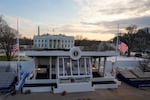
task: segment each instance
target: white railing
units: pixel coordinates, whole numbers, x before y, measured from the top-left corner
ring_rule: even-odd
[[[38,79],[40,80],[37,79],[35,80],[28,80],[27,79],[26,84],[37,84],[42,83],[40,84],[45,83],[57,83],[57,80],[55,79]]]

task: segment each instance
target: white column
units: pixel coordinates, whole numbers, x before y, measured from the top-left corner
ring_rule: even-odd
[[[58,40],[56,40],[55,48],[58,48]]]
[[[63,76],[65,76],[65,69],[64,60],[64,56],[62,59],[63,64],[62,62],[63,66]]]
[[[70,67],[71,77],[73,75],[72,70],[72,62],[70,58]]]
[[[57,70],[58,80],[59,78],[59,57],[57,57]]]
[[[51,75],[52,77],[52,61],[50,56],[49,58],[49,78],[52,79]]]
[[[87,66],[86,62],[86,58],[84,58],[84,63],[85,71],[85,75],[87,75],[87,69],[86,64]]]
[[[60,40],[60,42],[59,47],[62,48],[62,40]]]
[[[55,41],[51,40],[51,46],[52,50],[54,47],[54,42]]]
[[[90,75],[92,75],[92,65],[91,60],[92,62],[91,57],[89,57],[89,62],[90,66],[89,64],[90,68]]]
[[[62,41],[62,48],[64,48],[64,43],[65,43],[63,39]]]
[[[79,60],[77,60],[78,71],[78,75],[80,75],[79,63]]]
[[[104,57],[104,67],[103,72],[103,76],[105,76],[106,65],[106,61],[107,59],[108,58]]]

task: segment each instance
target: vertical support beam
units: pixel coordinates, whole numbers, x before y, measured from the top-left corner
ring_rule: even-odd
[[[99,57],[98,69],[99,74],[100,73],[101,61],[101,57]]]
[[[33,71],[34,75],[33,79],[35,79],[36,75],[36,71],[35,70],[36,66],[35,57],[33,57],[34,63],[34,70]]]
[[[52,79],[52,60],[50,56],[49,59],[49,78]]]
[[[65,68],[64,61],[64,57],[62,57],[62,61],[63,67],[63,76],[65,76]]]
[[[97,58],[93,57],[93,61],[94,59],[93,64],[96,69],[97,69],[96,63],[96,59]]]
[[[72,67],[72,61],[70,57],[70,68],[71,76],[73,76]]]
[[[104,65],[103,72],[103,76],[105,76],[106,64],[106,60],[107,60],[105,56],[104,59]]]
[[[80,74],[79,64],[79,60],[77,60],[78,72],[78,77]]]
[[[45,48],[49,48],[49,39],[46,39],[46,45],[47,47]]]
[[[56,62],[57,66],[56,64],[57,70],[57,77],[59,81],[59,57],[57,57],[57,64]]]
[[[55,43],[55,47],[57,50],[58,47],[57,46],[58,40],[56,40]]]
[[[84,65],[85,71],[85,75],[87,75],[87,69],[86,58],[84,58]]]
[[[54,49],[54,42],[55,41],[51,40],[51,48]]]
[[[89,62],[90,66],[89,64],[90,70],[90,74],[92,79],[92,61],[90,56],[89,58]]]

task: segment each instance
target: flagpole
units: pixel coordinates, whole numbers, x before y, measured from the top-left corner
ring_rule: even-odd
[[[20,50],[19,47],[20,49],[19,44],[19,20],[17,16],[17,35],[18,47],[18,60],[17,58],[19,64],[20,59],[19,52],[20,54]]]
[[[118,51],[118,42],[119,30],[119,23],[117,26],[118,33],[117,31],[116,43],[116,54]]]
[[[117,29],[118,31],[117,31],[116,44],[116,54],[118,53],[118,43],[119,39],[118,41],[119,37],[118,38],[119,35],[119,24],[117,24]],[[115,60],[116,62],[117,60],[117,56],[118,56],[117,54]]]
[[[17,16],[17,38],[18,46],[18,50],[16,51],[18,51],[17,64],[17,68],[19,75],[18,73],[18,81],[20,81],[20,73],[19,73],[20,71],[20,67],[19,69],[20,65],[19,66],[20,62],[20,58],[19,53],[20,53],[19,42],[19,20]]]

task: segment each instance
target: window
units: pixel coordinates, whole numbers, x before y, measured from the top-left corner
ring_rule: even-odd
[[[79,63],[80,75],[84,75],[85,70],[84,67],[84,58],[81,58],[79,61]]]
[[[70,67],[71,69],[70,65],[71,67],[70,60],[69,58],[65,58],[64,60],[65,70],[67,75],[71,75],[71,70]]]
[[[86,68],[87,66],[86,70],[86,74],[89,75],[90,75],[90,58],[86,58]]]
[[[77,60],[72,60],[72,71],[73,75],[78,75],[78,65]]]
[[[63,62],[62,58],[59,58],[59,74],[60,76],[64,76],[65,74],[65,72],[63,66]]]

